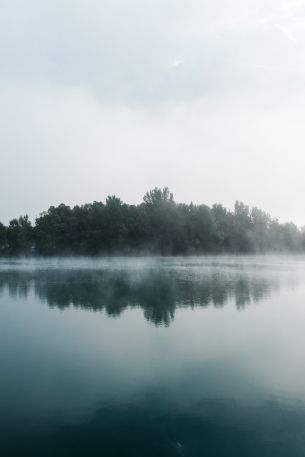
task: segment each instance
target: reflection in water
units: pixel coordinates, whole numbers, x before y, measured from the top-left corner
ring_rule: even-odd
[[[0,455],[14,457],[26,456],[37,457],[101,456],[116,457],[232,456],[237,457],[302,457],[305,449],[305,359],[304,330],[305,264],[302,259],[248,258],[221,257],[210,259],[174,259],[142,261],[47,260],[0,261]],[[146,319],[155,325],[147,325],[139,312],[127,308],[141,309]],[[260,306],[247,307],[247,312],[236,312],[249,304],[260,302]],[[202,312],[200,307],[221,307],[221,312],[212,309]],[[106,316],[118,316],[125,310],[120,319],[110,319]],[[173,319],[178,308],[183,310]],[[104,311],[98,313],[81,311]]]
[[[268,296],[271,292],[279,287],[278,279],[244,274],[240,272],[232,274],[220,274],[216,271],[210,271],[202,275],[196,275],[184,272],[152,269],[143,272],[139,271],[113,270],[85,270],[36,270],[28,272],[24,271],[1,271],[0,276],[0,291],[7,288],[11,296],[15,297],[19,296],[25,297],[33,291],[40,300],[46,300],[49,306],[64,309],[71,306],[94,311],[104,310],[110,316],[118,316],[128,307],[142,307],[146,319],[156,325],[169,325],[174,316],[176,308],[183,307],[208,306],[212,304],[216,307],[221,307],[233,299],[238,309],[252,302],[257,302]]]

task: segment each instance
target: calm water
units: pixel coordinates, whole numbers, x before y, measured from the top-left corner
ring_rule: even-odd
[[[173,456],[296,457],[305,455],[305,257],[228,257],[90,260],[86,259],[0,260],[0,455],[5,457],[130,456]]]

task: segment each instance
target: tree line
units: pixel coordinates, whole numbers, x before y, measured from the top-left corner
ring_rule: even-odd
[[[197,205],[193,204],[176,203],[170,190],[166,187],[162,189],[156,188],[144,194],[143,202],[137,205],[128,205],[115,196],[108,196],[105,202],[96,202],[72,207],[62,204],[56,207],[52,206],[37,217],[33,226],[27,215],[11,220],[7,227],[0,222],[0,254],[5,255],[28,254],[54,255],[61,254],[84,254],[88,255],[126,253],[143,253],[167,255],[215,253],[245,253],[275,251],[301,252],[305,250],[305,231],[292,223],[282,223],[265,212],[255,207],[252,208],[237,200],[232,211],[219,204],[215,204],[211,207],[204,204]]]

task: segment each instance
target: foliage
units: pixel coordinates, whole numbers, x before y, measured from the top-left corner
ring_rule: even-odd
[[[105,203],[95,202],[72,208],[63,204],[56,207],[52,206],[37,218],[33,227],[27,216],[12,220],[7,227],[0,223],[0,253],[5,254],[31,253],[44,254],[61,254],[68,253],[85,254],[134,253],[138,252],[171,255],[199,253],[219,253],[223,252],[246,253],[284,250],[294,252],[305,251],[305,232],[300,230],[292,223],[281,224],[266,213],[256,208],[251,208],[239,201],[235,202],[234,211],[229,211],[219,204],[215,204],[211,208],[205,205],[183,204],[176,203],[170,190],[166,187],[162,189],[155,188],[144,195],[142,204],[136,205],[128,205],[115,196],[108,196]]]

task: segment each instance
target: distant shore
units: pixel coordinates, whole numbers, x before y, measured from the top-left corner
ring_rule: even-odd
[[[212,206],[177,203],[167,187],[162,189],[156,188],[144,194],[143,202],[137,205],[128,205],[115,196],[109,196],[105,202],[95,202],[71,208],[63,204],[56,207],[52,206],[38,217],[33,225],[27,215],[11,220],[7,226],[0,223],[0,256],[21,255],[92,255],[114,256],[119,255],[129,256],[174,255],[208,255],[283,252],[300,253],[305,252],[305,232],[292,223],[283,224],[258,208],[251,208],[238,200],[235,204],[234,211],[228,210],[218,203]]]

